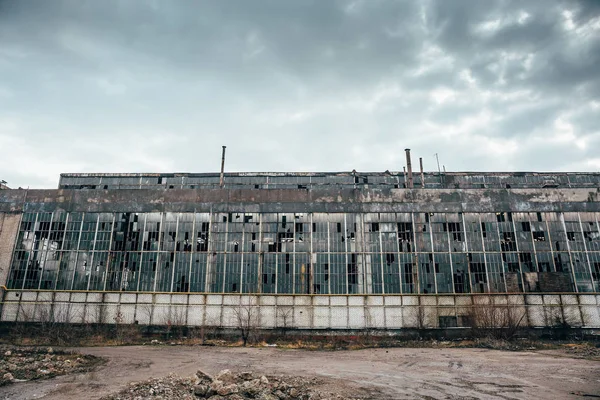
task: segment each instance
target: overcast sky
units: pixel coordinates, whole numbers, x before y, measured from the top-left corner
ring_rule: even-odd
[[[477,170],[600,171],[600,1],[456,1],[210,0],[120,1],[0,0],[0,177],[12,187],[55,188],[60,172],[214,172],[220,169],[221,145],[228,145],[226,171],[370,171],[403,170],[405,148],[411,147],[414,161],[423,156],[426,170],[437,170],[434,153],[439,153],[440,162],[453,171]]]

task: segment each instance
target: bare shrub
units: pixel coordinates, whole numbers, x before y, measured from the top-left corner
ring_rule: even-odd
[[[494,297],[491,297],[489,303],[483,303],[475,304],[469,309],[468,316],[471,326],[473,335],[479,337],[491,337],[497,339],[509,339],[513,338],[522,326],[522,323],[526,315],[526,311],[519,311],[516,306],[509,304],[499,304]]]
[[[243,342],[243,346],[246,346],[250,337],[256,330],[259,324],[258,316],[258,306],[251,301],[250,303],[245,305],[241,304],[233,309],[233,313],[235,318],[235,322],[239,331]]]
[[[293,319],[293,306],[278,306],[276,311],[277,315],[278,326],[284,336],[288,333],[287,332],[291,326]]]

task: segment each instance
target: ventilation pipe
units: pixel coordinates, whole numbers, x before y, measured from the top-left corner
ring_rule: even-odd
[[[224,172],[225,156],[226,146],[222,146],[222,159],[221,163],[220,182],[220,187],[223,188],[224,186]]]
[[[408,175],[408,188],[413,188],[413,182],[412,167],[411,162],[410,149],[405,149],[406,154],[406,158]]]
[[[424,188],[425,188],[424,172],[423,165],[423,160],[421,156],[419,159],[420,164],[421,182],[421,187]]]

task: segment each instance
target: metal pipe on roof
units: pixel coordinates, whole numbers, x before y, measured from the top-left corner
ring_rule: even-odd
[[[413,188],[413,182],[412,167],[411,162],[410,149],[406,148],[408,149],[405,149],[406,154],[406,158],[408,175],[408,188]]]
[[[420,164],[421,182],[421,187],[424,188],[425,188],[424,173],[423,165],[423,161],[422,157],[419,158]]]
[[[222,160],[221,164],[220,181],[220,187],[223,188],[224,186],[224,172],[225,156],[226,146],[222,146]]]

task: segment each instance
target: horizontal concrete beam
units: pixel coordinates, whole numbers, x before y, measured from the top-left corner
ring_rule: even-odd
[[[252,212],[324,212],[328,213],[349,212],[498,212],[502,211],[525,212],[552,212],[557,211],[570,212],[600,212],[600,189],[461,189],[457,190],[443,189],[393,189],[371,190],[355,189],[283,190],[179,189],[151,190],[140,189],[130,190],[64,190],[6,190],[0,192],[0,212],[10,213],[29,212],[51,212],[57,210],[80,212]]]

